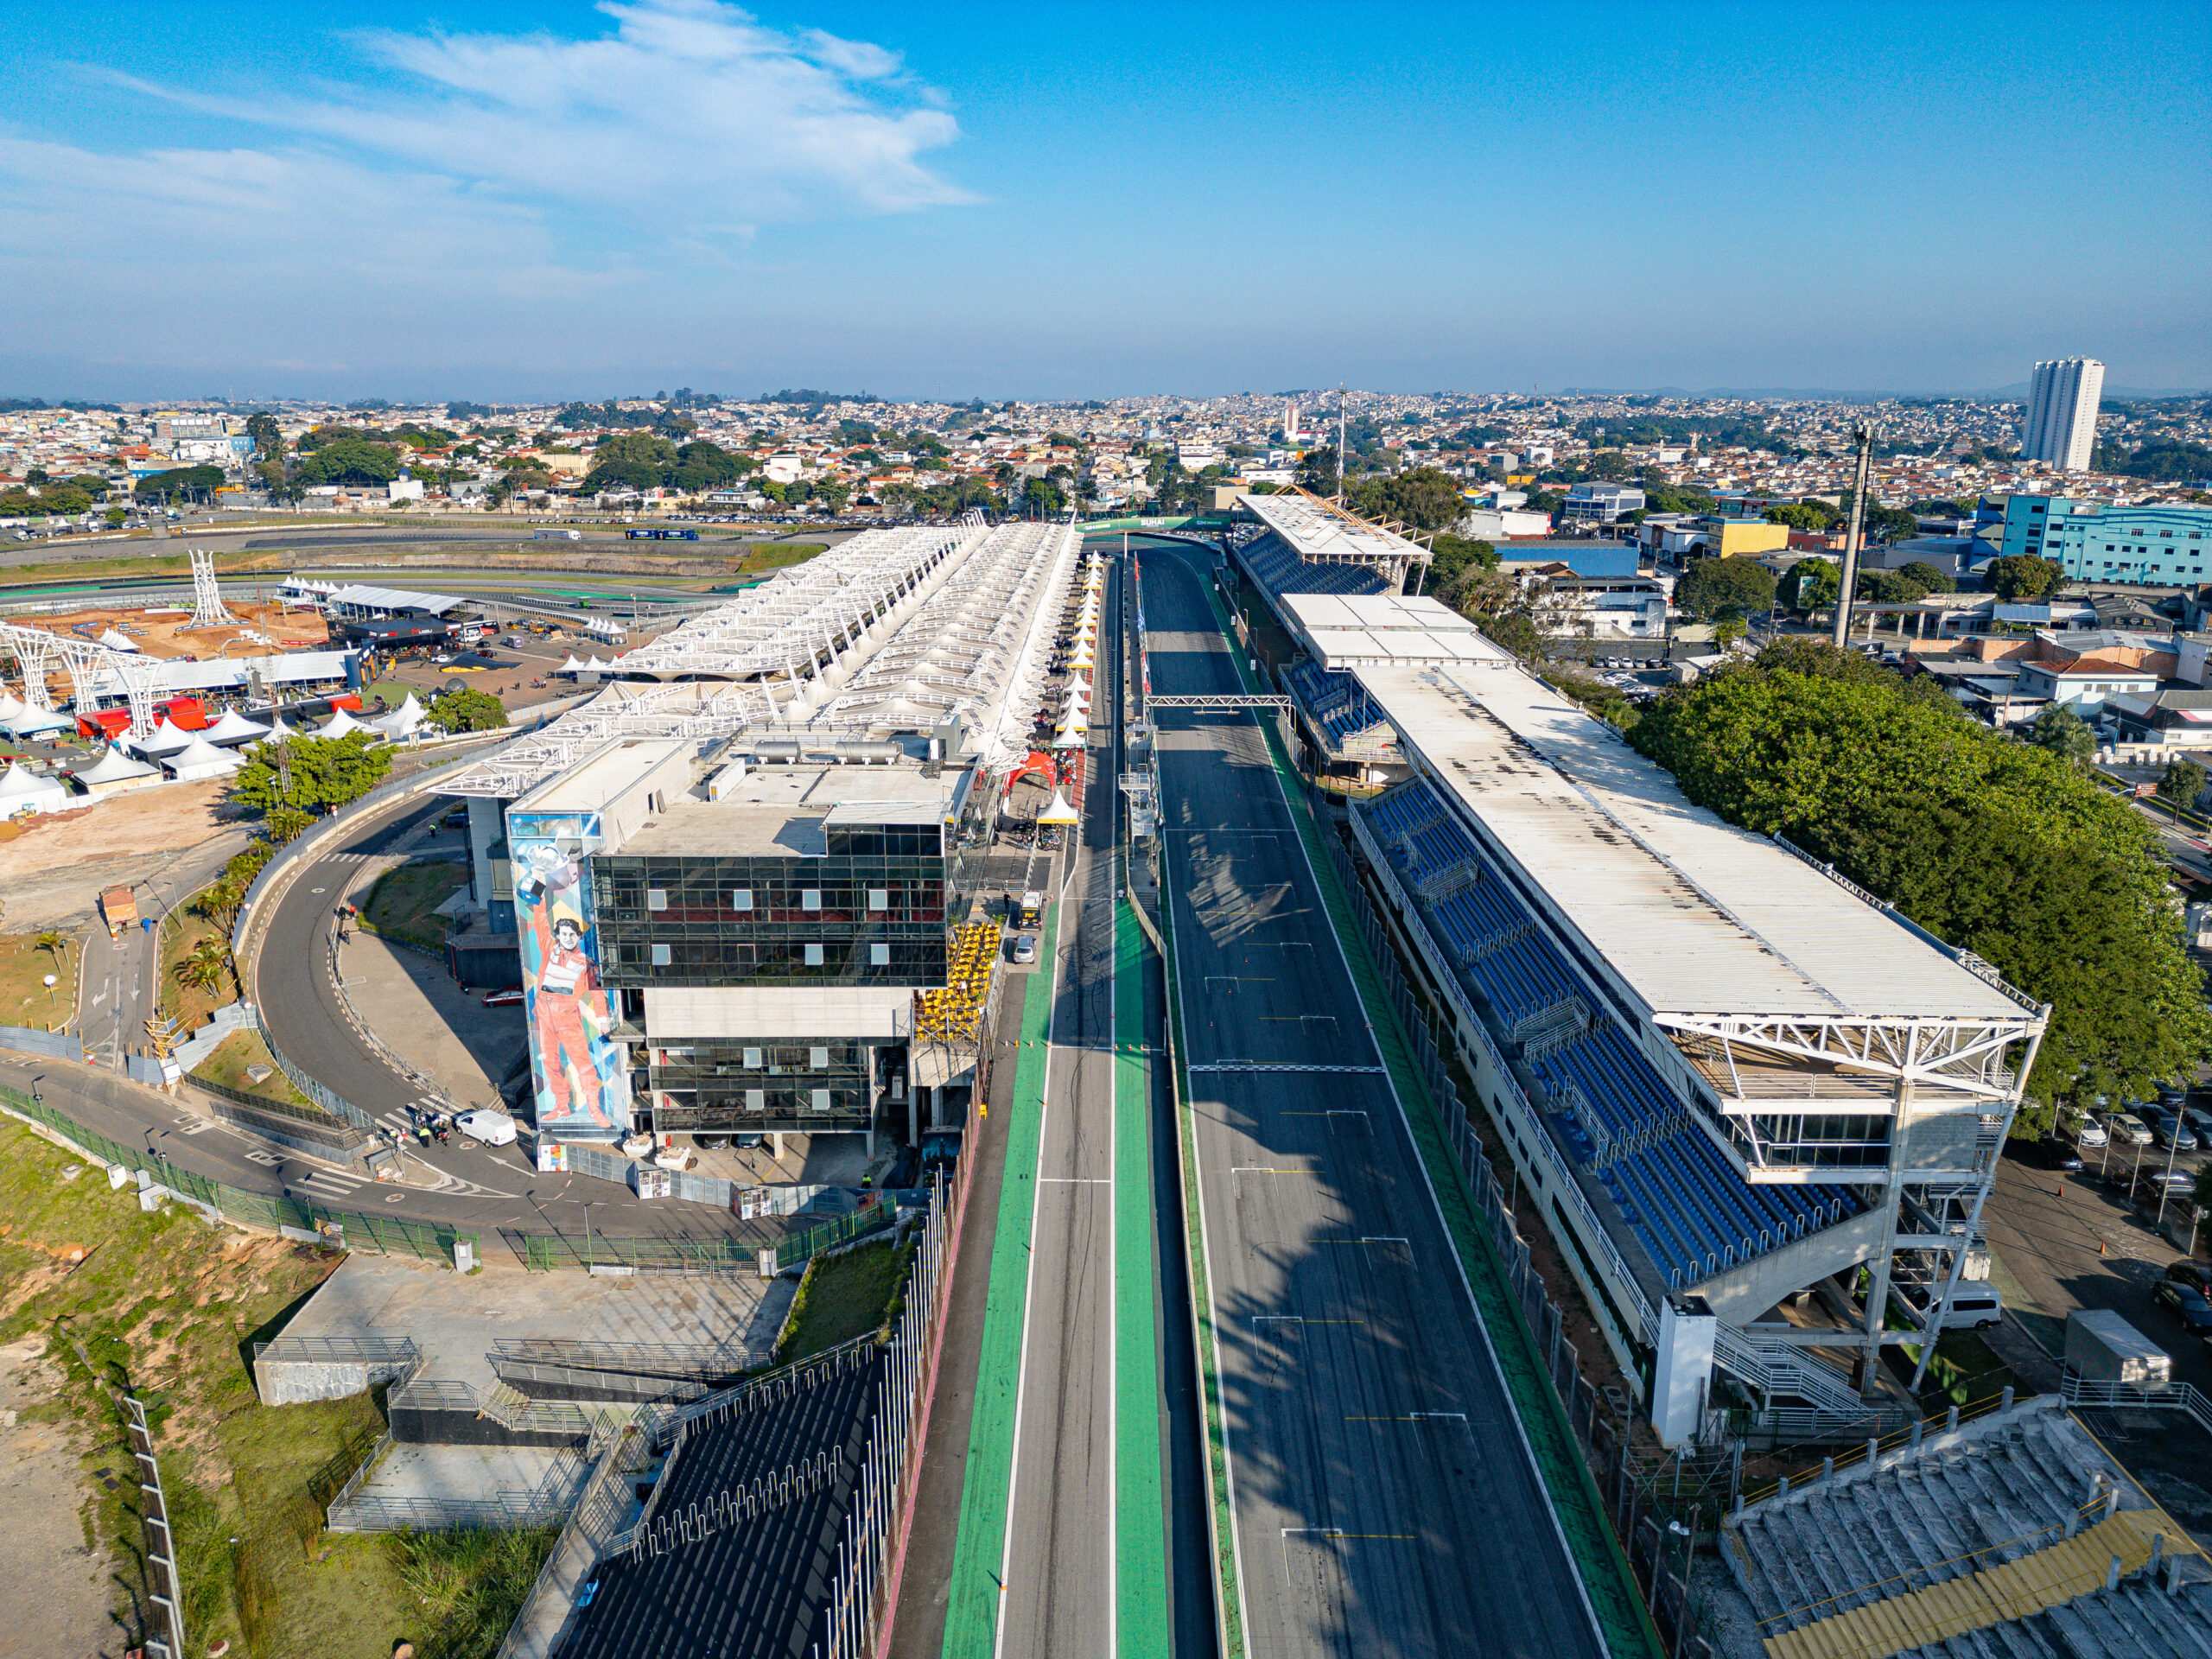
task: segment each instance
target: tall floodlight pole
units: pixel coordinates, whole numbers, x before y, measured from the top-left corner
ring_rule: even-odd
[[[1347,467],[1346,442],[1346,395],[1344,383],[1340,382],[1339,402],[1338,486],[1336,498],[1338,503],[1340,506],[1345,499],[1345,485]]]
[[[1832,633],[1832,643],[1840,648],[1847,644],[1850,617],[1860,551],[1874,429],[1872,422],[1855,429],[1854,437],[1858,445],[1852,506],[1848,524],[1840,589]]]

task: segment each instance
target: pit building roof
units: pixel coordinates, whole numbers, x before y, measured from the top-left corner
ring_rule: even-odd
[[[1634,752],[1618,733],[1508,660],[1489,664],[1360,667],[1353,673],[1427,770],[1653,1013],[1839,1020],[1937,1018],[2021,1020],[2036,1011],[1782,847],[1690,804],[1669,773]]]

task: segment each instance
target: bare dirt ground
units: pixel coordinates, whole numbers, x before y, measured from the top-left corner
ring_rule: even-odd
[[[0,1348],[0,1511],[10,1517],[0,1535],[0,1659],[90,1659],[119,1651],[123,1632],[109,1617],[111,1565],[104,1554],[88,1548],[81,1512],[88,1493],[82,1469],[81,1434],[64,1421],[43,1421],[35,1408],[53,1397],[61,1384],[60,1372],[44,1358],[45,1338],[34,1336]]]
[[[67,632],[80,624],[94,629],[118,628],[147,655],[168,660],[188,656],[208,661],[222,656],[226,642],[232,656],[269,652],[273,647],[251,637],[261,633],[282,650],[320,646],[327,643],[327,629],[321,613],[296,607],[285,610],[272,603],[255,603],[226,596],[226,607],[240,623],[240,626],[188,629],[188,611],[99,607],[40,618],[38,625],[55,632]]]
[[[149,880],[183,854],[222,836],[242,848],[249,836],[245,828],[225,821],[220,810],[227,780],[213,779],[162,785],[91,803],[70,812],[34,817],[26,828],[0,841],[0,899],[10,930],[54,925],[88,914],[101,887]]]

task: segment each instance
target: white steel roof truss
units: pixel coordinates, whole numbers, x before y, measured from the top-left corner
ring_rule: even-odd
[[[1660,1012],[1651,1017],[1657,1027],[1713,1039],[1727,1059],[1737,1102],[1755,1102],[1758,1109],[1837,1110],[1842,1102],[1814,1095],[1771,1096],[1746,1087],[1734,1060],[1737,1046],[1758,1053],[1826,1063],[1841,1070],[1997,1101],[2010,1099],[2018,1086],[2018,1075],[2002,1062],[2013,1045],[2031,1043],[2039,1033],[2040,1019],[2000,1020],[1971,1017],[1892,1020],[1815,1017],[1737,1016]]]

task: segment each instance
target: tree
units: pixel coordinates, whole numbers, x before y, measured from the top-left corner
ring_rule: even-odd
[[[279,846],[288,844],[308,829],[314,821],[310,814],[289,806],[281,806],[270,810],[264,820],[264,828],[271,842]]]
[[[1777,598],[1782,604],[1796,611],[1808,613],[1834,607],[1840,594],[1840,568],[1835,562],[1821,558],[1808,558],[1794,564],[1778,583]]]
[[[188,987],[211,992],[220,986],[229,969],[232,957],[226,944],[219,935],[202,938],[175,965],[174,971],[177,980]]]
[[[1891,542],[1913,538],[1920,533],[1917,521],[1910,512],[1899,509],[1870,505],[1864,516],[1862,525],[1865,540]]]
[[[48,930],[39,934],[34,942],[35,948],[44,950],[58,961],[65,951],[69,942],[68,937],[57,931]]]
[[[1018,505],[1021,510],[1039,518],[1052,517],[1066,511],[1066,493],[1060,485],[1048,478],[1032,478],[1027,480]]]
[[[246,434],[252,440],[257,457],[263,461],[274,461],[281,466],[287,448],[279,425],[273,415],[265,410],[258,410],[248,416],[245,425]]]
[[[2095,755],[2095,735],[2073,709],[2063,703],[2050,703],[2039,712],[2027,734],[2027,741],[2079,768],[2085,768]]]
[[[1428,580],[1429,588],[1440,594],[1448,594],[1457,588],[1466,573],[1474,569],[1495,569],[1500,558],[1491,543],[1440,532],[1433,537],[1431,545],[1433,561]]]
[[[190,467],[169,469],[141,480],[134,486],[134,494],[139,498],[164,503],[177,499],[206,499],[222,486],[226,479],[222,467],[212,465],[197,465]]]
[[[1765,522],[1784,525],[1801,532],[1815,533],[1826,531],[1833,521],[1833,510],[1826,503],[1808,501],[1777,505],[1767,508],[1763,516]]]
[[[389,772],[392,753],[367,733],[357,732],[341,738],[290,738],[279,744],[267,741],[253,745],[245,765],[234,776],[231,798],[239,804],[267,813],[285,805],[302,810],[316,810],[346,804],[377,785]]]
[[[2055,753],[1994,734],[1865,659],[1832,675],[1801,668],[1856,655],[1792,639],[1657,699],[1632,731],[1631,742],[1674,774],[1691,800],[1758,834],[1781,833],[1942,939],[1980,954],[2029,995],[2056,1007],[2029,1089],[2046,1102],[2073,1091],[2082,1076],[2102,1076],[2141,1087],[2212,1052],[2212,1018],[2204,1008],[2202,976],[2183,950],[2158,835],[2148,822]]]
[[[1438,468],[1424,467],[1393,476],[1362,482],[1350,492],[1349,501],[1354,511],[1371,519],[1398,522],[1420,531],[1443,531],[1458,524],[1466,512],[1459,482]]]
[[[1725,651],[1745,638],[1747,632],[1747,625],[1742,615],[1732,609],[1715,620],[1712,632],[1713,643]]]
[[[1726,608],[1733,607],[1741,616],[1769,608],[1775,602],[1778,579],[1770,569],[1753,558],[1730,557],[1700,560],[1687,574],[1677,588],[1675,599],[1679,607],[1700,620],[1712,620]]]
[[[2205,785],[2207,774],[2204,767],[2197,762],[2186,757],[2177,757],[2170,761],[2158,785],[2158,795],[2177,809],[2192,810]]]
[[[1338,453],[1333,446],[1322,446],[1306,452],[1300,461],[1297,481],[1301,487],[1319,495],[1332,495],[1339,486]]]
[[[1927,590],[1900,571],[1860,569],[1857,574],[1855,597],[1881,604],[1909,603],[1924,597]]]
[[[302,485],[346,485],[364,486],[385,484],[398,475],[402,463],[397,451],[391,446],[351,436],[320,445],[299,467],[296,476]]]
[[[508,717],[501,701],[493,695],[466,685],[450,684],[432,699],[424,710],[427,721],[446,733],[454,734],[498,729],[508,725]]]
[[[2063,565],[2031,553],[1999,556],[1991,562],[1985,574],[1986,585],[2001,600],[2009,601],[2041,599],[2054,592],[2065,581]]]
[[[1924,594],[1937,593],[1948,594],[1956,592],[1958,585],[1955,577],[1924,561],[1913,561],[1901,567],[1896,574],[1918,585]]]
[[[816,481],[814,488],[815,498],[820,501],[828,512],[834,515],[842,512],[851,497],[851,486],[841,479],[825,478]]]

